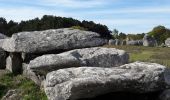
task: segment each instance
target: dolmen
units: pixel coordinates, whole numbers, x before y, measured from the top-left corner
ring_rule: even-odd
[[[114,95],[114,94],[122,92],[138,94],[158,93],[156,96],[162,100],[169,100],[168,95],[170,87],[170,70],[166,67],[162,65],[154,63],[144,62],[133,62],[129,63],[129,55],[126,51],[113,48],[107,48],[103,46],[109,42],[106,38],[102,38],[98,33],[69,28],[63,28],[61,29],[52,29],[43,31],[23,32],[13,34],[12,37],[4,39],[1,47],[4,51],[8,53],[8,57],[6,59],[6,69],[14,73],[21,74],[32,80],[44,90],[49,100],[87,100],[95,98],[104,95],[109,94]],[[165,99],[164,95],[168,96]]]

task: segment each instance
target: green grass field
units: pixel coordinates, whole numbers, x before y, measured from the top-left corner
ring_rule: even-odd
[[[151,47],[135,46],[112,46],[106,45],[105,47],[111,48],[115,48],[124,50],[128,52],[130,56],[130,62],[139,61],[147,62],[151,62],[158,63],[164,65],[168,67],[170,67],[170,48],[155,47]]]
[[[28,79],[21,75],[18,75],[16,76],[10,73],[6,73],[8,74],[1,75],[0,80],[0,99],[6,94],[8,90],[15,89],[20,90],[21,92],[20,91],[18,95],[16,99],[15,97],[15,100],[47,100],[47,98],[44,92],[43,93],[43,89],[42,91],[39,86],[38,86],[32,81]]]

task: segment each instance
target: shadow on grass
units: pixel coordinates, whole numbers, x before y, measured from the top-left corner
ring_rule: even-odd
[[[5,95],[7,91],[7,88],[4,84],[3,86],[0,82],[0,98],[1,98]]]

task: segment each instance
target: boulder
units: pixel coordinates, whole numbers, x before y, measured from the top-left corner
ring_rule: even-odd
[[[130,40],[132,41],[127,41],[127,45],[139,46],[143,45],[143,40]]]
[[[121,45],[126,45],[126,41],[124,40],[122,40],[121,43]]]
[[[7,36],[1,33],[0,34],[0,39],[4,39],[8,37]]]
[[[6,69],[15,74],[21,73],[22,69],[22,61],[21,54],[19,53],[10,53],[6,60]]]
[[[147,35],[145,35],[143,39],[143,46],[148,46],[152,47],[157,46],[157,42],[155,38]]]
[[[122,42],[118,39],[115,39],[116,43],[115,41],[115,45],[120,45],[121,43]]]
[[[110,39],[108,43],[110,45],[117,45],[115,46],[120,45],[121,45],[121,41],[119,39],[115,39],[114,41],[114,39]]]
[[[170,38],[169,38],[165,40],[165,45],[168,47],[170,47]]]
[[[115,45],[116,43],[117,42],[113,39],[110,39],[108,43],[108,45]]]
[[[6,96],[3,96],[1,100],[21,100],[22,95],[20,94],[22,94],[21,91],[21,90],[14,89],[12,90],[8,90],[8,92],[4,95]]]
[[[133,62],[135,63],[126,64],[119,67],[108,68],[94,67],[83,67],[75,68],[61,69],[47,74],[46,79],[44,83],[44,86],[45,92],[49,100],[75,100],[83,98],[90,98],[105,94],[117,92],[121,92],[140,93],[148,93],[158,91],[160,91],[169,87],[170,83],[169,77],[167,77],[167,75],[169,76],[168,69],[164,66],[155,63],[137,62]]]
[[[107,43],[108,41],[105,39],[100,38],[100,35],[96,33],[87,31],[83,31],[76,29],[66,28],[62,28],[64,29],[54,29],[42,31],[24,32],[17,33],[13,35],[12,36],[11,38],[7,39],[4,40],[2,48],[7,51],[10,52],[14,52],[33,53],[44,53],[55,51],[55,52],[63,50],[69,50],[78,48],[91,47],[103,45]]]
[[[31,61],[30,62],[28,65],[29,68],[25,70],[30,70],[32,71],[30,72],[35,72],[37,76],[38,75],[43,76],[47,74],[49,72],[60,69],[68,68],[73,67],[89,66],[107,67],[114,67],[122,65],[126,63],[128,63],[129,56],[128,55],[125,51],[113,48],[95,47],[93,48],[91,48],[77,49],[62,53],[58,54],[43,55],[43,56],[38,57]],[[37,83],[37,79],[35,82]],[[25,71],[27,72],[29,71]],[[40,81],[42,81],[41,79]],[[39,81],[38,83],[40,83]]]

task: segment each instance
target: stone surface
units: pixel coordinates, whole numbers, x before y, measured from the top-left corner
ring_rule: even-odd
[[[42,31],[26,32],[22,32],[12,35],[12,37],[4,40],[2,48],[7,51],[10,52],[18,52],[31,53],[35,53],[50,52],[60,50],[69,50],[79,48],[90,47],[103,45],[107,43],[108,41],[105,39],[100,38],[100,35],[96,33],[87,31],[82,31],[77,29],[65,28],[63,29],[54,29]]]
[[[90,67],[83,67],[75,68],[61,69],[47,74],[46,79],[44,83],[44,88],[49,100],[76,100],[82,98],[90,98],[109,93],[116,92],[123,92],[142,93],[146,93],[158,91],[162,90],[169,87],[170,80],[168,76],[170,75],[169,71],[167,71],[166,67],[155,63],[133,62],[135,63],[126,64],[119,67],[108,68]]]
[[[156,39],[147,35],[145,35],[143,39],[143,46],[149,46],[154,47],[152,46],[157,46],[157,42]]]
[[[6,69],[15,74],[21,73],[22,69],[22,61],[21,54],[19,53],[10,53],[6,60]]]
[[[38,57],[31,61],[30,60],[29,67],[32,69],[37,71],[41,71],[45,70],[46,71],[51,70],[55,70],[65,68],[73,67],[88,66],[108,67],[113,67],[122,65],[126,63],[128,63],[129,56],[128,55],[124,50],[120,50],[113,48],[95,47],[93,48],[91,48],[77,49],[62,53],[58,54],[43,55],[43,56]]]
[[[7,36],[1,33],[0,34],[0,39],[4,39],[8,37]]]
[[[170,89],[166,89],[168,90],[163,91],[161,95],[160,96],[160,100],[170,100]]]
[[[39,86],[44,76],[49,72],[54,71],[60,69],[68,68],[73,67],[90,66],[90,67],[94,66],[103,67],[113,67],[122,65],[126,63],[128,63],[128,59],[129,57],[127,53],[124,51],[113,48],[95,47],[93,48],[91,48],[77,49],[62,53],[58,54],[43,55],[43,56],[38,57],[33,60],[28,64],[28,68],[23,71],[28,73],[24,74],[29,77],[29,76],[33,76],[34,77],[30,79],[33,79]],[[37,78],[36,76],[37,74]]]
[[[169,38],[165,40],[165,45],[168,47],[170,47],[170,38]]]
[[[143,40],[130,40],[132,41],[127,41],[127,45],[130,45],[139,46],[143,45]]]
[[[15,90],[10,90],[5,94],[7,95],[3,96],[4,97],[0,100],[21,100],[21,90],[13,89]]]
[[[6,65],[6,62],[7,54],[4,50],[0,48],[0,69],[5,69]]]
[[[121,45],[121,41],[119,39],[115,39],[114,41],[114,39],[110,39],[108,43],[110,45]]]

